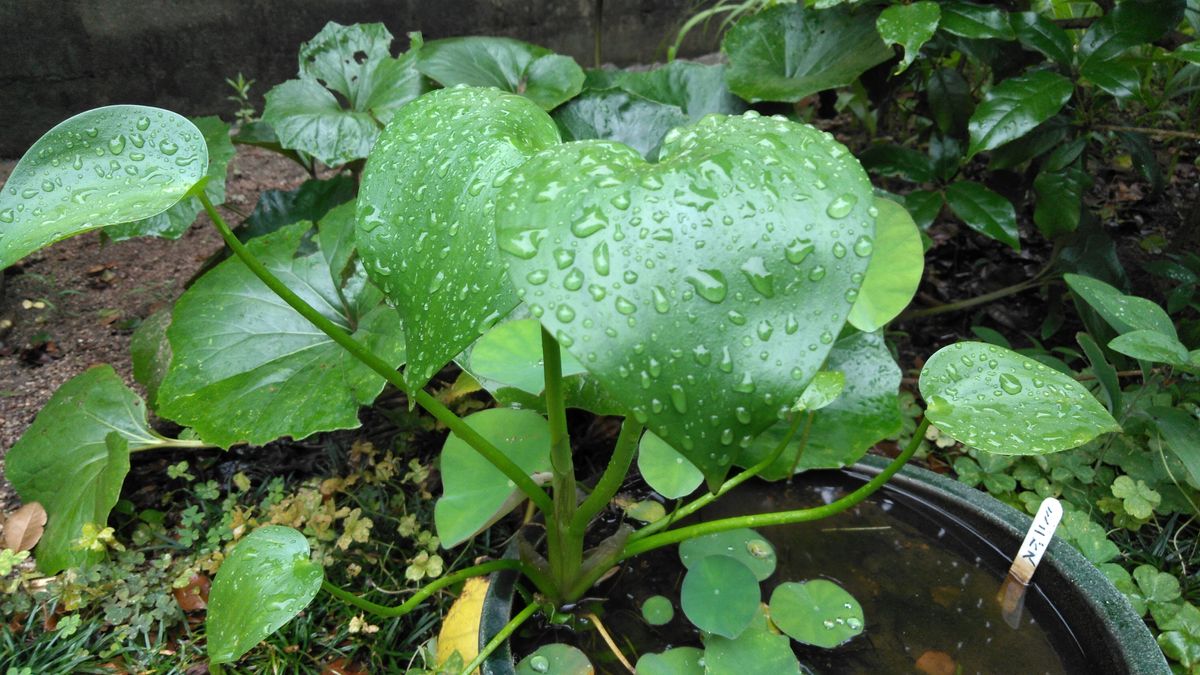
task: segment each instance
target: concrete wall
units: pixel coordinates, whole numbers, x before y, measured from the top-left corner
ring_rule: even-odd
[[[394,54],[407,49],[406,32],[421,31],[427,39],[472,34],[504,35],[530,41],[575,57],[582,65],[591,65],[595,0],[0,0],[0,153],[0,157],[17,157],[47,129],[70,115],[101,105],[124,103],[156,105],[189,115],[220,114],[228,119],[233,109],[225,79],[241,72],[257,81],[252,92],[260,110],[262,96],[271,86],[296,75],[298,46],[327,23],[384,22],[395,36]],[[603,21],[605,60],[620,64],[661,61],[667,43],[697,0],[604,0]],[[712,37],[697,36],[684,52],[701,53],[714,50]]]

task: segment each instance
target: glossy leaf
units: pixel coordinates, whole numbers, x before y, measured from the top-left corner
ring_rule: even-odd
[[[355,231],[356,227],[356,207],[354,203],[347,202],[333,208],[319,221],[317,235],[318,245],[331,276],[331,282],[339,288],[345,283],[347,274],[350,270],[350,264],[356,253]]]
[[[650,625],[659,626],[669,623],[674,617],[675,612],[674,607],[670,600],[664,596],[660,595],[654,595],[643,601],[641,609],[644,620]]]
[[[972,229],[991,238],[1006,244],[1016,250],[1020,250],[1019,235],[1014,207],[1006,198],[990,190],[978,182],[964,180],[953,183],[945,191],[946,202],[954,213]]]
[[[1200,41],[1193,41],[1181,45],[1171,52],[1171,57],[1189,63],[1200,65]]]
[[[860,161],[871,173],[887,176],[897,176],[916,183],[928,182],[934,180],[934,169],[930,158],[924,154],[914,150],[895,145],[875,145],[858,156]]]
[[[141,106],[121,105],[95,109],[72,117],[54,127],[34,144],[15,167],[0,191],[0,271],[31,253],[63,239],[95,229],[142,220],[164,212],[182,199],[205,175],[208,165],[207,147],[199,130],[188,120],[168,111]]]
[[[520,494],[508,478],[457,436],[451,433],[443,446],[440,463],[443,491],[435,506],[435,526],[443,546],[448,548],[458,545],[506,514],[519,504]],[[506,456],[531,475],[550,470],[550,444],[548,423],[540,414],[531,411],[497,408],[475,413],[466,418],[467,424],[502,450]]]
[[[1132,60],[1118,58],[1110,60],[1093,60],[1088,62],[1080,68],[1080,73],[1084,78],[1118,99],[1127,99],[1137,96],[1140,90],[1141,80],[1141,74],[1137,66]]]
[[[1091,24],[1081,40],[1077,51],[1081,66],[1085,67],[1093,62],[1110,60],[1134,46],[1155,41],[1164,34],[1178,25],[1184,14],[1186,0],[1123,0],[1114,7],[1113,11]]]
[[[318,222],[334,207],[354,199],[357,187],[353,178],[346,175],[338,175],[326,180],[308,180],[292,191],[266,190],[261,193],[252,213],[235,232],[243,242],[275,231],[284,226],[303,221]]]
[[[927,404],[926,417],[943,432],[965,444],[993,454],[1014,455],[1047,454],[1076,447],[1105,432],[1122,430],[1114,419],[1086,389],[1072,378],[1024,356],[997,346],[974,342],[961,342],[942,348],[927,361],[919,380],[920,391]]]
[[[802,432],[798,432],[777,460],[758,475],[767,480],[780,480],[790,476],[794,468],[799,471],[818,468],[841,468],[858,460],[876,443],[897,433],[901,426],[898,396],[901,372],[880,333],[857,333],[840,339],[831,351],[825,368],[845,373],[846,389],[829,406],[815,411],[806,441],[802,441]],[[739,466],[751,466],[768,456],[785,437],[789,424],[781,421],[759,437],[751,447],[739,453],[738,462]],[[797,464],[796,453],[801,453]]]
[[[1092,184],[1091,178],[1079,164],[1057,170],[1042,170],[1034,180],[1034,187],[1037,197],[1034,214],[1034,220],[1042,234],[1050,239],[1077,230],[1082,214],[1082,192]]]
[[[845,388],[846,380],[844,373],[837,371],[820,371],[812,379],[792,408],[792,412],[812,412],[827,407],[839,397]]]
[[[1008,13],[995,7],[964,2],[946,2],[941,5],[942,15],[940,28],[950,34],[973,39],[987,39],[1014,40],[1016,36],[1010,23]]]
[[[690,121],[697,121],[709,113],[738,114],[748,109],[746,103],[730,92],[726,83],[726,66],[722,64],[711,65],[677,60],[650,70],[597,70],[589,72],[587,82],[588,89],[602,90],[615,88],[656,103],[677,107],[687,115]]]
[[[303,534],[292,528],[280,526],[265,526],[255,530],[240,540],[222,563],[210,589],[206,621],[207,651],[211,663],[227,663],[235,661],[294,617],[310,603],[320,589],[324,575],[322,566],[310,560],[310,547]]]
[[[342,25],[330,21],[314,38],[300,46],[299,78],[279,84],[266,94],[263,118],[273,129],[283,147],[307,153],[329,166],[338,166],[367,156],[382,128],[403,105],[419,96],[422,91],[421,77],[414,67],[421,43],[419,34],[412,34],[412,49],[398,59],[389,55],[393,36],[382,23]],[[341,95],[348,105],[345,109],[335,94]]]
[[[890,200],[877,198],[874,203],[878,213],[875,220],[875,235],[871,260],[849,316],[849,322],[861,331],[872,332],[884,326],[906,308],[914,296],[922,278],[924,267],[924,249],[916,223],[905,208]]]
[[[880,36],[888,46],[898,44],[903,47],[904,57],[893,73],[899,74],[905,71],[917,57],[922,46],[932,38],[937,29],[942,14],[937,3],[927,0],[922,0],[909,5],[895,5],[885,8],[876,20],[876,27]]]
[[[565,141],[594,139],[613,140],[633,147],[647,159],[655,159],[664,136],[672,129],[687,123],[689,119],[680,108],[651,101],[621,91],[611,90],[586,93],[570,101],[555,111],[554,116]]]
[[[172,357],[170,345],[166,333],[171,321],[171,310],[163,309],[151,315],[142,321],[132,335],[130,342],[130,350],[134,379],[145,388],[148,401],[153,408],[156,404],[157,391],[168,371]]]
[[[35,552],[39,571],[48,575],[97,560],[101,554],[91,550],[77,550],[74,544],[87,524],[103,528],[119,497],[124,478],[129,471],[129,452],[159,445],[164,441],[148,427],[144,405],[139,397],[125,386],[112,367],[106,365],[92,368],[68,381],[57,390],[26,432],[6,454],[5,475],[24,502],[40,502],[48,514],[47,526]]]
[[[931,71],[926,86],[926,94],[932,118],[943,134],[956,133],[966,128],[975,104],[968,84],[961,74],[951,68],[941,68]]]
[[[1114,351],[1136,359],[1166,364],[1187,369],[1192,367],[1189,363],[1189,353],[1186,347],[1175,338],[1154,330],[1134,330],[1120,335],[1109,342],[1108,347]]]
[[[683,579],[680,592],[682,609],[689,621],[702,631],[734,639],[747,628],[759,609],[761,594],[756,576],[744,565],[736,559],[722,555],[712,555],[704,558],[689,568]]]
[[[707,673],[738,673],[742,675],[801,675],[800,666],[787,636],[779,634],[760,604],[749,624],[735,640],[716,635],[705,636],[704,661]]]
[[[359,427],[358,409],[374,400],[385,381],[280,300],[237,258],[225,261],[203,276],[177,300],[168,334],[173,354],[172,365],[158,392],[158,413],[194,429],[206,442],[225,447],[241,441],[259,445],[281,437],[303,438],[319,431]],[[348,305],[343,305],[322,252],[294,256],[310,225],[302,222],[252,240],[248,245],[258,259],[297,294],[387,362],[398,365],[404,361],[404,342],[395,312],[382,303],[382,294],[359,277],[342,292]]]
[[[432,92],[404,108],[387,128],[364,171],[358,205],[358,248],[370,276],[398,308],[408,340],[409,364],[404,375],[410,390],[421,388],[440,369],[518,303],[497,253],[493,225],[495,204],[501,193],[496,179],[540,149],[559,143],[559,133],[548,115],[524,98],[488,89],[457,88]]]
[[[775,625],[787,635],[802,643],[828,649],[836,647],[861,634],[864,628],[864,618],[861,606],[853,596],[835,583],[824,579],[816,579],[801,583],[790,582],[781,584],[774,589],[770,601],[770,616]]]
[[[509,38],[473,36],[430,41],[423,46],[417,67],[421,73],[446,87],[465,85],[476,87],[495,87],[511,93],[521,94],[545,110],[552,110],[581,92],[585,77],[581,68],[570,57],[556,54],[542,47]]]
[[[617,400],[719,484],[737,450],[775,421],[818,369],[844,322],[857,286],[853,276],[865,272],[874,228],[870,186],[858,162],[827,135],[805,126],[762,117],[712,117],[668,136],[659,164],[647,164],[632,148],[598,141],[567,144],[546,150],[519,167],[505,186],[497,210],[498,244],[510,266],[510,275],[532,312]]]
[[[541,675],[551,673],[558,675],[592,675],[595,671],[585,655],[578,649],[572,646],[563,644],[549,644],[539,647],[519,662],[516,666],[516,675]]]
[[[729,60],[727,80],[732,91],[748,101],[797,101],[825,89],[849,85],[862,73],[892,56],[892,52],[882,41],[874,26],[875,14],[868,10],[842,6],[820,10],[806,8],[802,3],[784,3],[743,18],[727,31],[722,42],[722,50]]]
[[[105,230],[105,235],[116,242],[142,236],[153,236],[169,239],[179,239],[193,223],[203,207],[198,197],[189,196],[165,211],[144,220],[111,226]],[[208,150],[209,163],[203,191],[212,203],[218,205],[224,203],[227,165],[236,153],[229,135],[230,127],[216,116],[196,118],[192,121],[202,134]]]
[[[1164,443],[1164,447],[1182,463],[1187,471],[1189,482],[1194,486],[1200,486],[1200,421],[1181,408],[1155,407],[1148,410],[1155,419],[1156,425]]]
[[[920,230],[926,230],[939,216],[944,205],[944,199],[938,192],[922,190],[915,190],[904,196],[904,206]]]
[[[636,663],[636,675],[705,675],[706,671],[704,665],[704,652],[694,647],[677,647],[666,651],[660,654],[650,653],[643,654]]]
[[[969,122],[970,140],[968,158],[980,152],[987,151],[1014,140],[1030,132],[1040,124],[1057,114],[1072,96],[1074,86],[1069,79],[1049,71],[1039,71],[1005,80],[994,86],[976,109]]]
[[[988,164],[989,169],[995,170],[1010,169],[1041,156],[1061,146],[1067,138],[1070,131],[1070,125],[1062,115],[1057,115],[1023,136],[991,151]]]
[[[640,440],[637,461],[639,472],[644,480],[655,492],[668,499],[678,499],[691,494],[703,481],[703,474],[686,458],[664,441],[651,432],[646,432]]]
[[[1071,39],[1065,30],[1038,12],[1019,12],[1010,15],[1010,21],[1016,37],[1025,48],[1039,52],[1048,58],[1063,66],[1068,66],[1073,62],[1074,48]]]
[[[1138,330],[1156,331],[1177,341],[1178,336],[1173,322],[1168,314],[1158,305],[1148,299],[1127,295],[1105,282],[1089,277],[1076,274],[1067,274],[1063,276],[1069,288],[1082,300],[1093,309],[1119,333],[1125,333]]]
[[[686,568],[691,569],[696,567],[706,559],[715,556],[732,558],[749,570],[757,581],[762,581],[770,577],[776,569],[777,559],[774,547],[756,531],[750,529],[742,528],[702,536],[684,541],[679,546],[680,559]]]

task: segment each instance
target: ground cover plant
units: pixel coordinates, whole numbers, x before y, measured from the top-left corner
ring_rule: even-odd
[[[1197,19],[1182,1],[1161,7],[1130,0],[1108,8],[1059,3],[1013,11],[964,3],[826,3],[744,7],[722,42],[727,66],[676,62],[648,71],[591,70],[536,46],[500,38],[410,39],[409,51],[395,58],[382,25],[329,26],[301,48],[299,77],[270,90],[262,120],[243,123],[231,140],[276,149],[311,171],[318,164],[344,168],[344,177],[310,182],[233,230],[218,211],[231,147],[228,127],[139,106],[105,107],[65,121],[31,148],[0,193],[0,268],[65,237],[101,227],[110,237],[179,236],[203,210],[220,231],[231,255],[201,275],[171,309],[142,323],[134,340],[135,373],[150,395],[144,402],[106,367],[92,369],[62,387],[7,458],[7,478],[48,516],[34,555],[41,573],[95,569],[114,553],[110,518],[134,452],[252,446],[360,425],[360,411],[390,386],[450,431],[438,458],[443,487],[432,517],[442,549],[453,552],[523,505],[540,517],[516,535],[516,554],[437,574],[436,546],[403,553],[410,578],[440,577],[398,606],[384,606],[334,585],[308,541],[323,535],[279,524],[209,536],[209,552],[222,558],[207,601],[206,653],[215,672],[285,625],[321,592],[385,619],[407,615],[440,590],[503,568],[521,572],[530,599],[499,639],[538,612],[557,618],[615,566],[634,556],[677,544],[686,569],[677,606],[706,637],[698,646],[644,656],[638,672],[688,672],[750,651],[767,667],[799,671],[789,640],[830,648],[856,637],[870,621],[845,591],[824,580],[785,580],[764,606],[758,583],[771,574],[774,547],[751,528],[823,518],[865,500],[934,435],[971,448],[952,458],[959,475],[1027,508],[1055,493],[1080,507],[1066,535],[1101,565],[1116,557],[1086,513],[1094,507],[1135,532],[1160,510],[1169,535],[1188,532],[1197,489],[1195,260],[1154,268],[1175,285],[1168,308],[1120,292],[1124,274],[1085,205],[1090,165],[1123,148],[1147,182],[1163,181],[1150,140],[1161,137],[1156,124],[1112,124],[1117,114],[1185,123],[1197,113],[1194,48],[1177,37]],[[1032,194],[1032,220],[1047,252],[1042,269],[997,292],[908,314],[933,316],[1035,289],[1061,299],[1060,279],[1078,302],[1079,352],[1013,348],[995,330],[928,354],[917,383],[925,405],[894,462],[867,486],[823,507],[683,524],[678,522],[751,478],[783,479],[802,469],[850,464],[901,428],[900,371],[883,330],[906,310],[920,282],[928,228],[944,207],[971,230],[1015,250],[1022,246],[1017,209],[990,185],[1016,175],[1014,193]],[[1195,606],[1152,564],[1108,575],[1154,616],[1164,649],[1182,670],[1200,663]],[[837,101],[877,141],[857,153],[803,121],[816,111],[792,104],[840,87]],[[567,408],[622,418],[614,444],[583,461],[568,438]],[[596,521],[615,500],[635,460],[646,484],[673,505],[626,503],[624,523],[601,534]],[[484,392],[501,405],[460,416],[438,395],[437,375],[454,362],[459,370],[451,390]],[[471,672],[498,643],[445,655],[440,667]],[[521,664],[535,672],[582,657],[550,644]],[[150,427],[146,407],[184,429],[172,438]],[[1127,393],[1116,374],[1140,365],[1146,380]],[[341,516],[352,542],[371,536],[349,511]],[[1083,385],[1065,358],[1088,364]]]

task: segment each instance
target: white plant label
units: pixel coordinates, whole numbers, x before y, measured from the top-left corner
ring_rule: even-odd
[[[1028,585],[1042,557],[1050,543],[1063,514],[1063,508],[1056,498],[1046,498],[1041,504],[1010,568],[1009,574],[1023,585]]]

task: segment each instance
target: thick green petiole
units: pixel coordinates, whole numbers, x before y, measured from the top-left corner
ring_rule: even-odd
[[[599,514],[620,489],[635,455],[644,426],[631,418],[625,418],[611,458],[604,472],[591,493],[578,509],[571,525],[572,534],[582,537],[588,523]]]
[[[352,337],[294,293],[265,267],[234,234],[206,196],[201,192],[196,195],[228,246],[261,281],[287,304],[356,358],[399,389],[406,390],[403,379],[396,370],[356,341]],[[414,395],[416,402],[466,442],[503,473],[545,513],[552,510],[551,498],[524,471],[492,444],[476,432],[459,417],[426,392],[419,390]]]
[[[574,536],[571,527],[577,508],[576,486],[571,447],[566,425],[565,400],[561,367],[561,353],[558,343],[543,327],[541,331],[547,414],[550,431],[550,450],[552,473],[553,513],[547,513],[547,553],[551,572],[558,587],[563,589],[577,575],[582,564],[583,548],[582,536]]]

